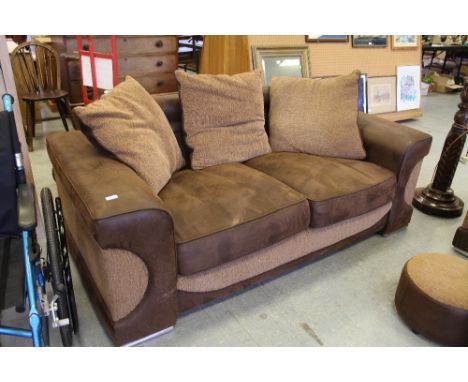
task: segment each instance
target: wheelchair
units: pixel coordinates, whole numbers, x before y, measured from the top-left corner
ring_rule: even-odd
[[[79,325],[66,239],[63,216],[59,197],[54,199],[49,188],[41,189],[41,202],[44,221],[47,251],[43,256],[37,237],[36,205],[33,187],[27,183],[22,161],[21,148],[17,133],[12,107],[13,99],[8,93],[2,97],[5,111],[0,112],[0,237],[3,247],[0,258],[0,294],[5,292],[1,286],[16,284],[20,287],[14,289],[21,298],[15,306],[17,313],[28,311],[29,329],[0,326],[0,335],[7,335],[31,339],[34,347],[50,345],[49,325],[53,328],[59,328],[63,346],[72,346],[74,334],[78,333]],[[8,281],[13,276],[14,282]]]

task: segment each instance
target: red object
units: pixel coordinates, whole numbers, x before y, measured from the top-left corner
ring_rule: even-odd
[[[84,50],[82,40],[84,36],[77,36],[78,51],[80,66],[81,76],[83,79],[83,74],[82,57],[86,56],[90,57],[91,73],[92,77],[93,89],[93,98],[91,101],[88,97],[87,88],[82,81],[82,91],[84,103],[87,104],[99,98],[97,84],[96,71],[95,58],[106,58],[112,60],[113,76],[113,83],[115,87],[118,83],[118,77],[117,54],[116,36],[111,36],[111,53],[107,53],[95,52],[94,49],[93,36],[87,36],[89,46],[88,50]]]

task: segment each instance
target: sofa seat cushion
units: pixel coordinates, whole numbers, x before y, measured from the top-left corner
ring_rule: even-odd
[[[283,183],[263,173],[242,164],[230,163],[211,166],[201,170],[185,170],[175,173],[170,181],[163,189],[159,195],[173,216],[177,249],[178,272],[183,275],[193,274],[217,266],[271,245],[299,232],[309,227],[310,215],[307,198]]]
[[[245,164],[277,179],[306,196],[309,201],[311,213],[311,227],[322,227],[366,213],[393,200],[396,182],[394,174],[390,171],[372,163],[364,161],[317,156],[301,153],[278,152],[269,154],[250,160]]]

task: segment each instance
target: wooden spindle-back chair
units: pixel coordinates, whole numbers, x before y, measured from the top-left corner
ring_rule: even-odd
[[[47,45],[37,42],[25,42],[14,49],[11,55],[11,61],[19,93],[26,106],[26,136],[29,150],[33,151],[33,138],[35,135],[35,102],[42,101],[51,100],[55,102],[64,126],[68,132],[68,125],[66,119],[66,114],[70,111],[69,96],[67,91],[61,90],[59,57],[56,51]]]

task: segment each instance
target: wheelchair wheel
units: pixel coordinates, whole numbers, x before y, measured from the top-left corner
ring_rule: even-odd
[[[60,333],[63,345],[68,347],[72,345],[72,321],[69,308],[67,294],[67,287],[65,281],[64,270],[60,250],[57,223],[54,212],[52,195],[50,189],[46,188],[41,190],[41,199],[45,228],[47,244],[47,266],[52,285],[54,295],[58,296],[57,303],[57,313],[59,320],[66,319],[70,321],[68,325],[60,326]]]
[[[69,255],[65,232],[64,220],[60,197],[55,198],[56,213],[58,229],[60,248],[62,257],[62,261],[64,272],[65,281],[67,288],[68,305],[70,310],[71,322],[74,334],[78,334],[79,328],[79,323],[74,291],[71,271],[70,264]]]

